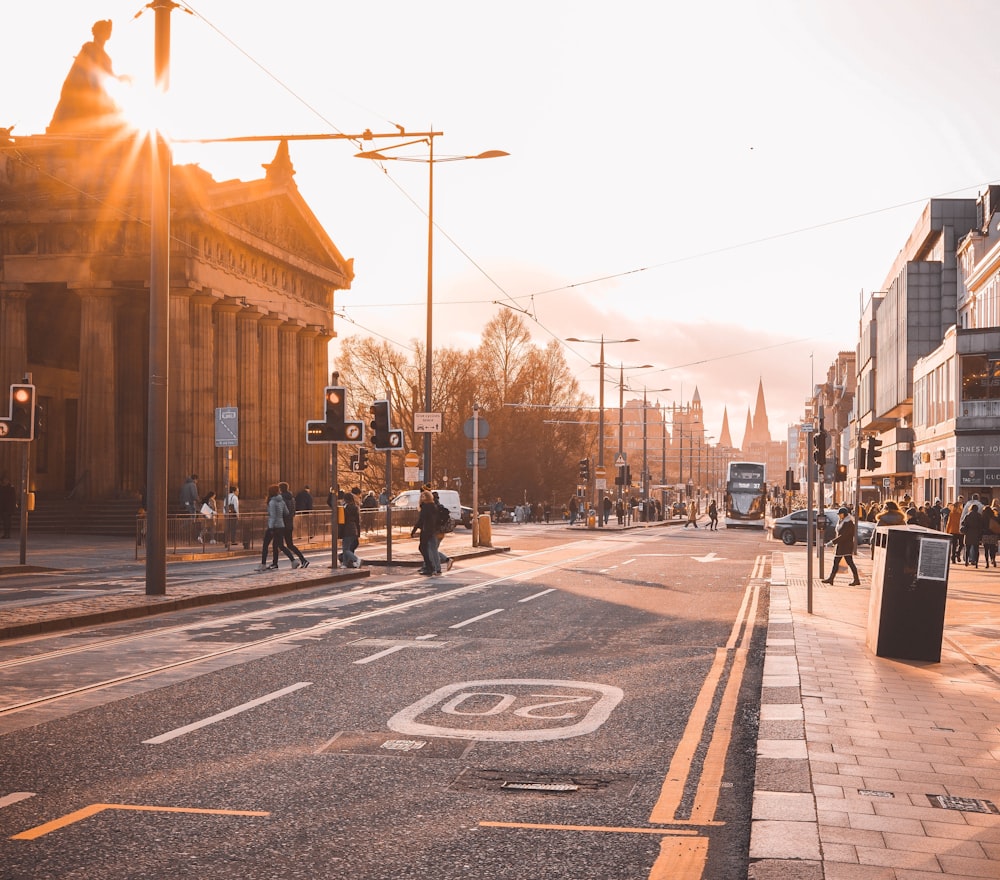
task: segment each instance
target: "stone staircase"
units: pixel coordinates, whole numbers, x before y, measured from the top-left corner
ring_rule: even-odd
[[[136,534],[136,516],[138,508],[138,500],[132,497],[107,499],[100,501],[80,501],[57,494],[39,494],[35,497],[35,509],[28,514],[28,531],[117,536],[134,538]]]

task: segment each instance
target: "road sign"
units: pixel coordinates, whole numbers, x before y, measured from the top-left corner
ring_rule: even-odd
[[[406,454],[404,461],[404,466],[407,468],[417,468],[420,464],[420,458],[417,452],[411,451]]]
[[[464,426],[464,434],[467,439],[473,439],[476,435],[476,423],[478,420],[478,438],[482,440],[489,436],[489,424],[483,417],[470,418],[465,421]]]
[[[478,463],[476,466],[481,469],[485,468],[487,463],[487,450],[482,448],[478,449]],[[475,458],[473,449],[467,449],[466,458],[466,465],[467,469],[473,469]]]
[[[599,480],[606,479],[606,467],[602,465],[595,466],[595,478]]]
[[[238,407],[216,407],[215,412],[215,447],[238,447]]]
[[[619,452],[616,456],[614,461],[615,467],[624,467],[626,464],[626,456],[624,452]]]
[[[891,478],[887,477],[884,477],[882,483],[883,487],[888,488],[891,486]]]
[[[419,412],[413,414],[414,424],[414,432],[419,433],[438,433],[442,431],[442,413],[425,413]]]

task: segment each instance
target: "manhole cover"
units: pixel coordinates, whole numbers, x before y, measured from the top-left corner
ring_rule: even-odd
[[[1000,810],[990,801],[981,799],[928,794],[927,796],[933,806],[939,808],[967,812],[972,812],[992,814],[1000,814]]]
[[[582,793],[594,794],[613,793],[629,793],[634,785],[634,779],[628,774],[575,772],[551,772],[465,768],[452,783],[450,789],[465,791],[488,791],[562,795]]]
[[[340,731],[317,751],[317,754],[334,753],[348,753],[352,754],[412,756],[435,758],[463,758],[474,743],[466,740],[426,737],[404,737],[391,733],[355,731]]]

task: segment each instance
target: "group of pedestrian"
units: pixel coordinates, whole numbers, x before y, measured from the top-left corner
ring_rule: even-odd
[[[278,558],[279,552],[283,553],[291,562],[293,569],[308,567],[309,563],[302,552],[294,543],[293,534],[296,509],[296,500],[289,490],[289,484],[284,481],[268,486],[267,511],[267,526],[262,544],[261,562],[256,572],[279,569]],[[271,564],[266,563],[269,548],[272,553]]]
[[[451,569],[454,561],[439,549],[444,536],[454,528],[450,512],[440,501],[439,494],[426,485],[419,495],[418,518],[410,533],[412,539],[419,532],[419,540],[418,547],[423,563],[418,573],[429,576],[438,575]]]

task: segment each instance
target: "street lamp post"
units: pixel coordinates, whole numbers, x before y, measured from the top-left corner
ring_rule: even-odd
[[[568,337],[566,341],[570,342],[589,343],[600,342],[600,347],[599,370],[599,429],[598,452],[598,466],[603,468],[605,464],[604,457],[604,423],[605,419],[604,394],[604,369],[605,365],[604,348],[605,343],[612,344],[638,342],[637,338],[606,340],[602,334],[599,340],[593,339],[583,339],[575,337]],[[597,489],[597,522],[599,527],[603,527],[603,503],[604,489]]]
[[[618,444],[618,456],[620,459],[623,455],[623,444],[624,424],[623,420],[624,406],[624,369],[651,369],[653,365],[647,364],[626,367],[620,363],[619,386],[619,421]],[[622,479],[619,485],[618,492],[618,500],[622,500],[622,495],[624,491],[624,479]]]
[[[649,488],[648,463],[648,425],[647,416],[648,408],[647,391],[662,392],[671,390],[670,388],[648,389],[644,385],[643,398],[643,471],[642,478],[644,511],[648,522]]]
[[[507,152],[500,150],[489,150],[473,155],[448,156],[435,158],[433,136],[392,145],[379,150],[357,152],[354,157],[379,161],[400,161],[428,164],[427,256],[426,337],[424,396],[425,412],[430,413],[433,409],[432,389],[433,355],[433,243],[434,221],[433,217],[434,167],[436,163],[474,159],[485,159],[509,156]],[[427,157],[417,157],[385,155],[388,150],[412,145],[423,142],[428,145],[429,152]],[[430,483],[432,475],[432,442],[433,432],[424,432],[424,448],[423,459],[425,483]]]

